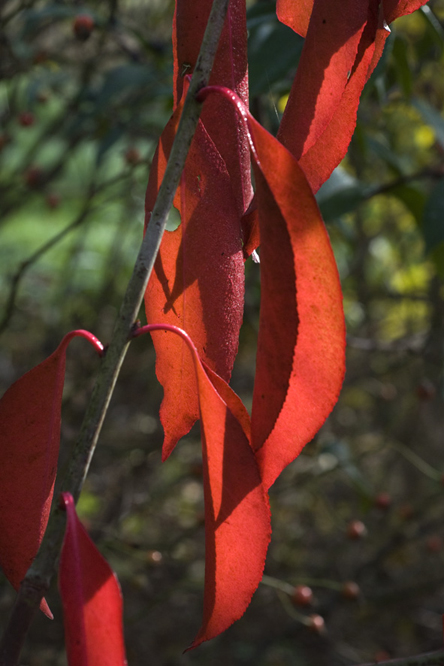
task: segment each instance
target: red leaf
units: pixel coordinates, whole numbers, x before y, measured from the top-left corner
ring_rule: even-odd
[[[390,23],[397,18],[412,13],[428,2],[428,0],[383,0],[384,17],[387,23]]]
[[[205,507],[205,529],[206,541],[204,609],[202,626],[191,648],[218,635],[243,615],[262,577],[266,554],[271,532],[268,499],[264,490],[255,458],[249,439],[249,417],[241,401],[227,384],[210,369],[205,369],[191,340],[182,330],[160,324],[140,328],[134,335],[139,335],[146,331],[168,329],[170,333],[181,336],[191,352],[186,352],[193,358],[199,393],[203,456]]]
[[[303,37],[306,36],[313,7],[315,0],[300,0],[296,3],[295,0],[277,0],[277,16],[280,21],[291,28]]]
[[[161,321],[182,327],[192,337],[200,355],[210,367],[225,379],[229,379],[237,350],[239,332],[243,315],[244,277],[242,248],[239,219],[226,167],[204,127],[199,123],[187,160],[174,204],[181,214],[181,224],[173,233],[166,230],[145,297],[145,304],[148,323]],[[165,390],[160,414],[165,433],[163,457],[167,457],[179,439],[187,433],[199,415],[199,408],[192,359],[184,349],[182,340],[171,333],[153,333],[156,355],[156,370],[158,378]],[[163,176],[182,108],[180,104],[164,130],[152,165],[146,199],[147,223],[157,195],[159,184]]]
[[[355,61],[361,35],[367,20],[368,0],[343,0],[338,3],[327,0],[315,0],[306,38],[294,81],[279,130],[278,138],[298,160],[312,147],[327,126],[340,102]]]
[[[384,27],[382,15],[379,15],[377,6],[373,1],[370,6],[366,25],[360,41],[356,59],[342,97],[327,127],[314,144],[302,157],[299,162],[314,192],[328,179],[332,171],[340,162],[346,153],[355,128],[357,112],[361,93],[382,52],[385,40],[390,32]],[[379,47],[375,53],[375,44]]]
[[[124,645],[122,621],[122,597],[117,578],[90,538],[77,516],[73,499],[69,493],[62,493],[62,500],[66,509],[67,519],[65,535],[61,553],[59,569],[59,586],[64,612],[65,642],[69,666],[123,666],[127,664]]]
[[[57,466],[60,439],[61,405],[64,379],[66,347],[74,336],[86,337],[101,353],[103,346],[95,337],[86,331],[78,330],[67,334],[53,354],[19,379],[8,389],[0,401],[0,564],[6,576],[14,588],[18,588],[38,550],[45,531],[50,511]],[[44,599],[40,608],[52,619],[52,615]]]
[[[249,152],[236,112],[225,100],[212,100],[206,106],[201,116],[201,120],[226,165],[228,171],[237,205],[239,217],[247,210],[252,197]],[[210,84],[225,86],[235,91],[245,104],[248,104],[248,77],[246,11],[245,0],[231,0],[229,4],[210,79]],[[173,24],[173,45],[175,106],[182,97],[184,76],[193,72],[196,63],[213,0],[176,0],[176,8]]]
[[[279,139],[299,161],[315,193],[345,155],[355,128],[357,111],[362,90],[380,58],[389,32],[388,24],[396,18],[411,12],[425,4],[425,0],[384,0],[381,8],[379,0],[349,0],[336,4],[328,0],[314,0],[306,41],[293,85],[278,134]],[[310,2],[300,4],[297,0],[278,0],[278,14],[280,19],[301,34],[306,30],[310,9]]]
[[[213,89],[222,93],[235,104],[242,115],[251,140],[261,238],[261,310],[252,416],[252,440],[265,488],[269,487],[284,468],[295,458],[324,422],[337,400],[344,376],[345,331],[340,283],[329,239],[312,192],[301,168],[293,157],[283,146],[255,121],[234,94],[225,89],[205,88],[199,96],[204,99]]]

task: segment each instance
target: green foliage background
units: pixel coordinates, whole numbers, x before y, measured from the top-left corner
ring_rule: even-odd
[[[396,22],[383,57],[362,96],[357,128],[347,158],[317,195],[332,240],[342,279],[349,343],[347,376],[339,404],[321,432],[271,489],[274,531],[263,583],[244,618],[221,637],[191,653],[181,655],[199,627],[203,588],[204,544],[199,432],[197,427],[162,466],[160,460],[162,433],[157,414],[162,392],[155,378],[153,349],[147,339],[134,341],[123,370],[79,508],[93,538],[117,572],[124,592],[127,650],[130,665],[340,666],[441,647],[444,582],[444,408],[444,0],[433,0],[423,9]],[[144,193],[155,145],[172,109],[172,65],[170,39],[173,2],[113,0],[83,4],[71,1],[6,0],[0,13],[0,391],[53,350],[65,332],[75,327],[87,328],[107,342],[142,234]],[[275,3],[265,0],[248,4],[251,106],[255,116],[271,131],[276,132],[303,42],[275,18]],[[79,339],[70,348],[64,401],[61,468],[67,463],[93,382],[97,359]],[[248,405],[251,398],[260,291],[258,266],[248,262],[245,319],[232,385]],[[37,618],[23,662],[32,666],[65,664],[61,612],[55,587],[48,599],[57,619]],[[313,606],[301,609],[291,602],[292,586],[308,582],[314,590]],[[77,40],[72,29],[76,15],[87,13],[96,21],[88,40]],[[0,573],[0,624],[4,623],[15,595]],[[310,633],[303,621],[313,612],[325,617],[327,631],[321,635]],[[346,535],[351,520],[361,520],[367,527],[367,537],[354,541]],[[341,593],[344,581],[355,580],[362,591],[357,601],[346,600]],[[380,493],[389,493],[391,504],[383,509]]]

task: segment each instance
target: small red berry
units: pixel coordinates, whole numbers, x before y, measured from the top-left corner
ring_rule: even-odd
[[[431,553],[437,553],[441,551],[443,547],[443,541],[440,536],[436,535],[429,536],[426,542],[426,546],[427,550]]]
[[[367,530],[366,526],[361,521],[357,520],[353,520],[348,524],[347,529],[347,537],[353,540],[358,540],[366,536]]]
[[[416,391],[418,399],[424,401],[430,401],[435,397],[436,391],[435,387],[431,381],[425,378],[417,387]]]
[[[404,520],[408,520],[412,518],[414,513],[413,507],[410,504],[406,503],[399,507],[399,513],[400,517]]]
[[[94,27],[94,21],[92,17],[86,14],[82,14],[77,16],[74,21],[73,26],[73,30],[76,38],[80,41],[85,41],[89,38]]]
[[[9,141],[9,137],[5,134],[0,134],[0,151],[6,146]]]
[[[29,112],[21,112],[23,113],[19,114],[18,120],[21,126],[26,127],[32,126],[33,125],[35,121],[35,117],[33,113]]]
[[[348,600],[356,600],[360,595],[360,589],[356,582],[352,581],[346,581],[343,585],[341,593],[344,598]]]
[[[40,50],[35,53],[33,57],[33,63],[36,64],[41,64],[47,61],[48,59],[48,54],[45,50]]]
[[[44,176],[44,171],[39,167],[35,166],[33,167],[29,167],[24,174],[25,182],[28,187],[32,189],[37,189],[43,184]]]
[[[125,153],[125,161],[130,165],[135,165],[139,163],[141,159],[141,157],[139,151],[135,148],[129,148]]]
[[[53,193],[49,193],[46,198],[46,202],[49,208],[53,209],[57,208],[60,204],[60,198],[57,194]]]
[[[40,91],[37,95],[37,101],[42,104],[46,104],[49,99],[50,96],[49,96],[48,92],[44,91]]]
[[[375,504],[378,508],[382,510],[386,510],[390,508],[391,502],[391,496],[386,492],[381,492],[376,496],[375,500]]]
[[[307,626],[312,631],[319,634],[323,633],[325,630],[325,622],[322,616],[315,614],[309,616],[309,622]]]
[[[311,604],[313,600],[313,592],[311,588],[305,585],[300,585],[295,587],[291,596],[293,603],[299,606],[307,606]]]
[[[389,660],[391,657],[389,653],[384,650],[380,650],[375,654],[374,658],[374,662],[378,663]]]

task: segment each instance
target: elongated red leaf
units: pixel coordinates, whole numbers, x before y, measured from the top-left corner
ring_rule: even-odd
[[[271,531],[268,499],[261,482],[259,471],[249,439],[250,424],[248,415],[241,401],[227,384],[210,369],[203,366],[196,349],[189,337],[181,330],[161,324],[140,328],[136,335],[148,331],[168,329],[168,335],[180,335],[187,345],[187,352],[193,360],[198,388],[201,422],[204,478],[206,551],[205,560],[205,586],[203,620],[202,626],[193,643],[192,648],[222,632],[243,615],[261,580]]]
[[[192,338],[202,359],[225,380],[229,379],[237,350],[239,332],[243,314],[244,279],[242,245],[239,219],[228,173],[224,163],[203,125],[199,123],[187,160],[174,204],[181,214],[181,224],[173,233],[166,230],[145,297],[145,304],[148,323],[161,321],[182,327]],[[160,414],[165,433],[163,456],[167,457],[179,439],[186,434],[199,416],[199,405],[194,379],[194,369],[191,357],[184,349],[184,342],[174,334],[161,332],[153,334],[156,353],[156,373],[165,391]],[[146,199],[147,223],[164,173],[182,107],[180,104],[163,133],[152,165]]]
[[[327,233],[311,190],[302,170],[292,156],[256,122],[250,120],[251,135],[257,155],[255,167],[261,239],[261,309],[252,415],[252,439],[265,487],[269,487],[281,472],[300,452],[304,445],[313,438],[337,402],[345,371],[345,331],[341,289],[335,261]]]
[[[330,0],[315,0],[306,38],[294,81],[281,123],[278,137],[298,160],[312,147],[326,128],[341,100],[355,61],[361,35],[367,20],[368,0],[342,0],[338,3]],[[297,0],[292,3],[297,6]]]
[[[90,538],[77,516],[73,499],[69,493],[62,493],[62,500],[66,509],[67,519],[65,535],[59,564],[59,587],[63,605],[66,648],[69,666],[125,666],[127,662],[125,656],[122,621],[122,598],[119,584],[115,575]]]
[[[382,52],[385,40],[389,33],[384,25],[382,16],[379,12],[377,3],[371,1],[365,28],[360,41],[356,59],[342,97],[328,125],[312,147],[302,156],[299,162],[314,192],[328,179],[334,169],[345,156],[356,125],[357,112],[361,93]],[[377,43],[378,50],[374,51]]]
[[[249,150],[236,113],[232,107],[224,100],[210,100],[201,116],[201,121],[223,159],[229,174],[240,218],[249,206],[252,196],[249,154]],[[235,91],[245,104],[248,104],[248,79],[246,9],[245,0],[231,0],[229,4],[210,79],[211,84],[225,86]],[[184,77],[193,72],[196,63],[213,0],[176,0],[176,7],[173,24],[174,81],[175,105],[179,104],[183,91]]]
[[[100,353],[103,349],[101,343],[87,331],[78,330],[67,334],[53,354],[19,379],[8,389],[0,401],[0,565],[11,584],[17,590],[37,552],[45,531],[51,506],[59,451],[62,394],[64,381],[66,348],[74,336],[86,337]],[[52,615],[44,599],[41,608],[48,616]]]
[[[424,4],[426,0],[384,0],[380,7],[380,0],[349,0],[339,3],[334,3],[327,0],[315,0],[309,17],[311,2],[301,3],[297,0],[278,0],[278,14],[280,19],[302,35],[310,18],[303,52],[277,137],[298,159],[315,193],[345,155],[356,125],[356,117],[361,93],[382,54],[386,38],[390,31],[387,24],[399,17],[415,10]],[[353,61],[353,51],[357,55]],[[308,106],[304,108],[308,97]]]
[[[283,146],[255,121],[234,94],[225,89],[206,88],[199,94],[203,98],[215,89],[233,101],[242,115],[251,141],[261,237],[261,310],[252,416],[252,441],[265,487],[269,487],[287,464],[291,462],[322,425],[336,402],[341,388],[345,367],[345,331],[340,283],[333,254],[326,230],[310,187],[296,160]]]

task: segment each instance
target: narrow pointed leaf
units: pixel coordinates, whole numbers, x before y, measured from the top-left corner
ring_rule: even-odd
[[[256,370],[252,412],[252,440],[265,488],[269,487],[284,468],[295,458],[324,422],[337,400],[343,380],[345,365],[345,332],[340,283],[333,254],[326,230],[310,187],[296,160],[282,145],[254,120],[239,100],[229,90],[207,88],[200,92],[202,99],[215,89],[232,100],[242,115],[251,139],[261,239],[261,308]]]
[[[59,568],[59,587],[63,606],[66,648],[69,666],[126,666],[122,619],[122,598],[119,584],[115,575],[90,538],[77,516],[73,499],[69,493],[62,493],[62,500],[66,509],[67,521]]]
[[[361,93],[382,54],[385,42],[390,32],[387,24],[399,17],[412,12],[425,4],[425,0],[384,0],[381,6],[379,0],[350,0],[338,4],[325,0],[314,0],[308,28],[306,42],[277,138],[298,158],[315,193],[345,155],[356,125],[356,117]],[[279,0],[278,13],[280,18],[298,32],[306,25],[310,7],[295,0]],[[314,93],[318,89],[320,94],[316,97]],[[352,59],[353,50],[357,56]],[[332,13],[329,19],[328,10]]]
[[[225,100],[209,103],[203,111],[200,119],[225,163],[230,176],[239,216],[243,215],[250,203],[252,196],[249,151],[235,111]],[[234,91],[248,105],[248,74],[246,12],[245,0],[231,0],[229,4],[210,79],[211,84],[226,86]],[[212,5],[212,0],[201,0],[194,2],[187,0],[176,0],[176,7],[173,24],[174,81],[175,105],[178,105],[183,93],[184,78],[193,72]]]
[[[361,36],[367,20],[368,0],[343,0],[339,3],[335,3],[330,0],[315,0],[306,38],[294,81],[281,123],[278,137],[296,158],[300,159],[315,143],[330,121],[340,102],[354,65]],[[299,4],[294,0],[294,5]]]
[[[151,330],[168,328],[169,335],[181,336],[188,348],[187,352],[193,360],[199,397],[202,439],[204,479],[206,552],[205,559],[205,584],[203,622],[191,648],[218,635],[243,615],[262,577],[266,554],[271,532],[268,499],[261,482],[259,471],[249,439],[250,424],[248,415],[241,401],[227,384],[210,369],[204,367],[190,338],[179,329],[159,324],[140,328],[136,335]]]
[[[356,125],[357,112],[361,93],[382,52],[385,40],[389,33],[383,24],[383,20],[378,11],[377,6],[373,3],[370,7],[366,25],[360,41],[357,55],[341,100],[323,133],[318,138],[316,142],[301,158],[299,162],[314,192],[328,179],[332,172],[345,156]]]
[[[59,451],[62,393],[64,381],[66,348],[74,336],[86,337],[100,353],[103,349],[101,343],[87,331],[78,330],[67,334],[53,354],[19,379],[8,389],[0,401],[0,564],[6,576],[14,588],[18,588],[38,550],[45,531],[51,506]],[[44,599],[40,608],[49,616],[53,617]]]
[[[257,156],[255,168],[261,236],[261,311],[252,417],[252,438],[264,484],[267,489],[320,428],[338,399],[345,370],[345,331],[341,289],[335,261],[327,233],[311,190],[300,167],[291,155],[256,122],[250,121],[251,132]]]
[[[224,163],[203,125],[199,123],[188,157],[174,204],[181,215],[181,224],[173,233],[166,230],[145,297],[145,304],[148,323],[162,321],[183,328],[193,339],[200,355],[210,367],[225,379],[229,379],[237,350],[239,332],[243,315],[244,279],[242,246],[239,219],[228,173]],[[199,405],[194,380],[193,362],[181,339],[167,332],[153,333],[156,355],[156,373],[165,391],[160,414],[165,433],[163,456],[167,457],[179,439],[186,434],[199,416]],[[147,224],[163,176],[181,111],[180,104],[164,130],[152,165],[146,199]]]

